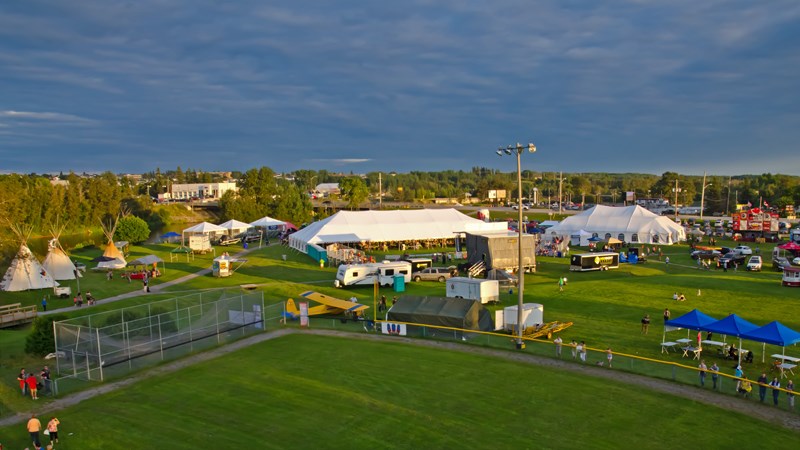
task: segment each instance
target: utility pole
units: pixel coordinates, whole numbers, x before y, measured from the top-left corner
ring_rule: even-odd
[[[726,210],[726,216],[729,216],[730,214],[729,210],[730,196],[731,176],[729,176],[728,187],[727,191]]]
[[[379,172],[379,209],[382,209],[382,172]]]
[[[701,222],[703,221],[704,213],[703,208],[704,210],[704,195],[706,187],[706,178],[707,174],[705,170],[704,172],[702,183],[701,198],[701,205],[700,218]]]
[[[678,180],[676,176],[674,192],[675,192],[675,206],[674,204],[675,212],[675,220],[677,223],[678,217],[678,195],[679,191],[678,184]]]
[[[563,175],[563,171],[559,171],[559,200],[558,198],[559,205],[559,214],[563,214],[562,207],[562,193]]]

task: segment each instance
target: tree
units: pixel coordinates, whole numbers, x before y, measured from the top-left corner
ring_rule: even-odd
[[[344,178],[340,181],[339,186],[342,198],[348,201],[348,206],[351,210],[357,208],[361,203],[367,199],[369,195],[369,191],[365,183],[360,177],[354,176]]]
[[[150,229],[147,222],[136,216],[129,215],[124,217],[119,220],[114,237],[117,240],[127,241],[134,244],[143,242],[149,238],[150,233]]]
[[[34,320],[31,333],[26,337],[25,348],[26,353],[39,356],[43,356],[55,351],[55,344],[54,337],[53,322],[67,319],[67,315],[59,314],[50,316],[39,316]]]

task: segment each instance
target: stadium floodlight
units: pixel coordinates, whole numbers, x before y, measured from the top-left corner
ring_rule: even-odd
[[[527,147],[529,153],[533,153],[537,150],[535,146],[532,142],[525,146],[518,142],[516,146],[512,145],[508,145],[505,149],[501,147],[495,152],[500,156],[516,154],[517,164],[518,202],[517,208],[519,213],[518,220],[518,298],[517,313],[517,349],[525,349],[523,337],[523,303],[524,281],[523,248],[523,220],[521,166],[521,155]],[[536,261],[535,257],[536,249],[534,244],[533,254],[531,254],[534,271],[536,265]]]

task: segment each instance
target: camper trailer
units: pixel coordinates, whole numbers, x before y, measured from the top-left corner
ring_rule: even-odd
[[[543,305],[534,303],[524,303],[522,310],[523,311],[522,318],[523,330],[535,328],[544,324],[543,313]],[[510,306],[496,312],[495,321],[495,326],[496,330],[503,330],[507,332],[515,332],[518,316],[518,306]]]
[[[499,302],[499,282],[496,280],[478,279],[474,278],[455,277],[447,280],[446,297],[455,298],[462,298],[474,300],[479,300],[482,304]]]
[[[395,276],[402,276],[405,283],[411,282],[411,263],[404,261],[393,262],[385,261],[380,263],[354,264],[343,264],[339,266],[334,286],[340,288],[353,285],[373,284],[377,281],[380,286],[393,286]]]
[[[591,253],[575,254],[571,255],[570,266],[570,271],[582,271],[605,270],[619,267],[619,254],[612,252],[597,252],[595,253]]]

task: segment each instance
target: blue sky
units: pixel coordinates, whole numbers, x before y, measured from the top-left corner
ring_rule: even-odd
[[[701,174],[800,173],[800,1],[517,1],[429,0],[398,2],[353,1],[177,0],[6,0],[0,3],[0,171],[92,171],[137,172],[176,167],[210,170],[239,170],[266,165],[280,172],[304,168],[352,172],[463,169],[479,166],[515,171],[513,158],[498,159],[493,150],[510,143],[534,141],[539,151],[523,158],[523,169],[574,172],[592,171]]]

